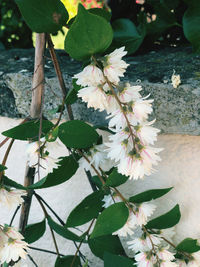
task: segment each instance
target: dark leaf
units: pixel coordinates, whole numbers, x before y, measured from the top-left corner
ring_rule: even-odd
[[[36,241],[42,237],[45,232],[46,228],[46,223],[45,218],[44,220],[38,223],[32,224],[26,226],[25,231],[23,235],[25,240],[28,244],[30,244]]]

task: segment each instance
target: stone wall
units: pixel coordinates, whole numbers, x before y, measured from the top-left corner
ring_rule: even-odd
[[[200,131],[200,87],[199,56],[193,55],[190,48],[177,49],[172,48],[126,59],[130,65],[125,79],[143,86],[145,95],[149,93],[154,100],[154,115],[157,125],[162,131],[155,146],[165,148],[161,153],[162,161],[157,168],[157,172],[144,180],[130,181],[120,188],[128,196],[153,188],[175,187],[172,191],[163,198],[155,202],[159,208],[155,216],[170,209],[178,202],[181,208],[182,218],[176,229],[175,244],[186,237],[200,238],[200,230],[199,226],[200,214],[199,204],[200,200],[200,139],[199,135]],[[27,116],[29,111],[31,80],[33,69],[33,50],[11,50],[0,53],[0,132],[16,125],[20,122],[20,118]],[[79,169],[75,176],[64,184],[51,188],[38,191],[62,217],[65,221],[70,212],[91,190],[83,171]],[[14,145],[14,150],[10,155],[7,164],[8,168],[6,175],[22,184],[26,159],[24,152],[27,143],[18,141]],[[60,91],[51,62],[47,53],[45,66],[46,76],[46,108],[51,109],[56,108],[61,96]],[[84,104],[79,103],[72,106],[75,117],[98,124],[105,123],[105,114],[87,110]],[[67,86],[71,86],[71,77],[80,70],[81,64],[71,60],[62,51],[58,51],[59,57]],[[31,250],[31,253],[39,267],[53,266],[55,256]],[[73,254],[75,250],[73,243],[57,236],[60,252],[66,255]],[[29,224],[43,220],[43,214],[34,198]],[[48,230],[43,238],[32,245],[51,250],[55,250],[50,240],[50,234]],[[103,267],[103,263],[91,255],[88,248],[84,245],[83,252],[90,260],[90,267]],[[171,77],[174,68],[181,76],[182,84],[176,89],[172,88]],[[1,210],[1,221],[9,221],[13,211]],[[56,155],[66,155],[66,150],[62,145]],[[2,159],[6,146],[0,149],[0,159]],[[52,118],[51,113],[46,113],[47,118]],[[27,260],[28,267],[34,266]],[[16,217],[15,225],[19,224]],[[4,139],[1,135],[0,141]]]

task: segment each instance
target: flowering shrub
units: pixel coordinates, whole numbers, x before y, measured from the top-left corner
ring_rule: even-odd
[[[0,203],[5,206],[18,206],[23,205],[19,231],[4,222],[0,225],[0,263],[10,265],[27,256],[34,262],[30,254],[31,244],[41,238],[45,232],[47,223],[50,228],[57,255],[55,266],[89,266],[88,260],[81,252],[81,245],[86,242],[93,253],[104,261],[105,267],[118,266],[122,267],[137,266],[141,267],[158,266],[166,267],[175,266],[200,266],[200,247],[195,239],[187,238],[178,244],[173,244],[174,227],[179,221],[181,216],[178,204],[166,213],[156,218],[151,219],[156,207],[151,201],[160,198],[173,188],[152,189],[130,197],[126,199],[117,187],[130,179],[147,179],[160,160],[159,152],[163,149],[154,147],[159,130],[153,127],[154,120],[149,122],[148,118],[152,111],[153,100],[147,96],[141,97],[142,88],[120,80],[124,76],[128,65],[123,58],[127,53],[124,46],[111,52],[107,51],[113,41],[113,33],[106,12],[87,11],[80,3],[76,19],[72,22],[65,40],[65,48],[71,57],[84,63],[84,69],[73,77],[73,88],[65,95],[62,76],[49,34],[67,24],[68,13],[60,1],[54,0],[41,4],[39,0],[17,0],[18,5],[29,27],[39,33],[45,32],[51,54],[61,86],[64,92],[62,102],[59,108],[60,114],[55,124],[43,118],[42,102],[44,90],[41,97],[36,89],[39,85],[33,88],[33,100],[39,95],[40,104],[39,115],[28,118],[21,124],[2,133],[6,138],[0,145],[4,145],[11,137],[11,141],[0,168]],[[38,189],[51,187],[63,183],[71,178],[76,172],[79,166],[86,170],[94,192],[88,196],[71,211],[65,223],[37,192]],[[23,185],[17,183],[6,176],[6,161],[13,143],[15,139],[30,141],[27,148],[28,162],[27,182]],[[107,112],[108,126],[103,128],[110,133],[107,140],[100,136],[95,127],[79,120],[74,120],[70,107],[78,98],[94,109]],[[29,209],[32,195],[36,198],[44,214],[44,220],[27,226],[27,216],[25,212]],[[78,251],[73,255],[60,255],[54,234],[54,231],[63,237],[74,242]],[[66,147],[66,156],[58,159],[54,158],[51,154],[49,148],[59,146],[60,140]],[[89,222],[89,228],[81,235],[77,235],[70,229],[83,225]],[[127,256],[121,244],[121,236],[125,239],[128,249],[133,252],[133,256]],[[65,104],[71,120],[60,124]],[[46,176],[33,183],[34,177],[40,177],[40,168],[45,170]],[[37,114],[34,104],[31,114]],[[55,216],[59,224],[50,215],[50,211]],[[41,7],[45,15],[41,16]],[[35,76],[40,67],[37,66]],[[37,37],[45,36],[42,34]]]

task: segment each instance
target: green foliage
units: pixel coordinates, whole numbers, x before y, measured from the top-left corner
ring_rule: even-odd
[[[147,228],[158,229],[163,229],[170,228],[177,224],[179,221],[181,217],[180,208],[179,210],[179,205],[177,205],[168,212],[163,215],[152,220],[148,222],[146,226]]]
[[[200,15],[199,17],[200,11],[200,2],[198,1],[193,1],[189,6],[183,17],[183,21],[184,33],[186,37],[192,44],[195,52],[199,53],[200,51]]]
[[[53,142],[57,139],[58,135],[58,130],[59,130],[58,126],[54,128],[47,133],[45,137],[46,141],[51,142]]]
[[[178,244],[176,248],[179,251],[184,251],[182,252],[192,253],[196,252],[200,250],[200,247],[198,243],[196,242],[199,242],[195,239],[189,238],[187,238],[185,239]]]
[[[94,192],[88,196],[78,205],[73,209],[68,218],[66,224],[67,227],[73,227],[78,226],[84,224],[97,217],[102,208],[103,203],[102,200],[104,196],[104,193],[101,191],[98,191]]]
[[[65,267],[70,266],[71,266],[72,262],[74,258],[74,255],[69,255],[67,256],[61,257],[57,257],[55,264],[55,267],[62,267],[67,266]],[[73,264],[73,267],[81,267],[81,264],[80,259],[77,255],[76,258]]]
[[[44,218],[44,220],[38,223],[32,224],[26,226],[25,231],[23,235],[25,240],[28,244],[30,244],[36,241],[42,237],[45,232],[46,228],[46,221]]]
[[[27,190],[26,189],[23,185],[22,185],[12,180],[5,176],[3,176],[3,181],[4,185],[11,187],[13,187],[17,189]]]
[[[60,139],[67,147],[72,148],[87,148],[91,147],[96,143],[97,143],[99,136],[98,134],[93,127],[82,121],[76,120],[72,120],[74,121],[68,121],[64,123],[59,126],[59,137]]]
[[[125,204],[122,201],[121,203],[117,203],[112,205],[104,210],[98,217],[93,231],[91,235],[91,239],[94,238],[98,238],[96,237],[107,235],[112,233],[118,230],[123,227],[127,220],[129,216],[129,211]]]
[[[119,173],[118,174],[117,168],[115,168],[110,175],[109,175],[107,180],[106,181],[105,185],[107,186],[116,187],[124,183],[128,180],[129,177],[126,176]]]
[[[47,219],[49,226],[58,234],[65,238],[73,241],[80,242],[83,240],[83,237],[80,237],[67,229],[66,227],[60,225],[54,221],[52,219],[49,215],[47,218]]]
[[[29,187],[29,189],[40,189],[54,186],[65,182],[71,178],[76,172],[78,168],[78,164],[77,162],[72,155],[65,157],[58,163],[59,167],[57,169],[53,169],[53,172],[48,174],[47,176]]]
[[[1,0],[0,3],[0,48],[2,46],[6,48],[31,48],[32,46],[32,33],[28,26],[26,24],[20,13],[18,8],[14,0]]]
[[[38,136],[40,124],[41,123],[37,120],[33,120],[19,125],[15,127],[3,132],[2,135],[15,139],[27,141],[34,141],[38,140]],[[43,136],[49,132],[53,126],[53,125],[54,124],[47,120],[43,120],[42,123],[42,136]]]
[[[54,33],[62,29],[62,26],[66,25],[66,23],[68,19],[69,18],[68,13],[64,6],[60,0],[43,0],[41,5],[41,0],[15,0],[27,24],[31,29],[33,31],[39,33]]]
[[[0,165],[0,172],[1,172],[7,169],[7,167],[1,164]]]
[[[145,36],[145,29],[146,28],[142,27],[143,30],[142,31],[138,30],[140,29],[139,27],[137,28],[131,20],[122,18],[122,19],[115,20],[112,25],[114,32],[114,37],[112,45],[112,49],[115,48],[119,48],[123,46],[125,46],[125,50],[128,51],[128,54],[131,54],[137,51],[143,40]]]
[[[101,53],[105,51],[110,45],[112,41],[113,36],[112,29],[109,23],[105,19],[100,16],[94,15],[89,12],[80,4],[79,4],[77,17],[70,28],[67,34],[65,41],[65,49],[68,54],[73,58],[80,61],[89,59],[93,55],[97,53]]]
[[[110,254],[112,253],[105,252],[104,257],[104,267],[133,267],[133,261],[131,259],[116,255]]]
[[[91,250],[93,254],[102,259],[103,259],[104,254],[105,252],[109,252],[113,254],[120,255],[124,255],[125,253],[121,243],[119,237],[115,235],[104,235],[106,236],[96,237],[98,238],[89,239],[88,243]]]
[[[138,194],[129,198],[129,201],[133,203],[139,203],[151,201],[151,200],[159,198],[168,193],[172,188],[172,187],[170,188],[160,189],[156,189],[148,190],[144,192]]]

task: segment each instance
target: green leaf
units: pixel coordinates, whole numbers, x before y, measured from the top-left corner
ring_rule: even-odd
[[[110,234],[114,232],[123,227],[127,220],[129,215],[129,211],[125,204],[122,201],[121,203],[117,203],[112,205],[104,210],[98,217],[93,231],[91,235],[91,239],[94,238],[101,236]]]
[[[103,18],[99,16],[92,14],[85,9],[80,3],[78,9],[78,13],[76,18],[69,30],[66,37],[65,42],[65,49],[68,54],[73,58],[77,60],[84,60],[88,59],[93,55],[97,53],[101,53],[105,51],[110,45],[112,41],[113,35],[112,29],[109,23]]]
[[[131,259],[120,256],[114,255],[110,253],[106,252],[105,251],[104,258],[104,267],[133,267],[133,261]]]
[[[78,98],[77,93],[77,92],[73,87],[68,93],[65,99],[65,103],[68,105],[70,105],[76,102]]]
[[[99,213],[102,209],[103,202],[102,201],[104,194],[102,191],[98,191],[94,192],[88,196],[79,204],[73,209],[68,218],[66,224],[67,227],[73,227],[77,226],[82,225],[97,217]]]
[[[61,257],[57,257],[55,264],[55,267],[62,267],[67,266],[65,267],[70,267],[74,258],[74,255],[69,255],[67,256]],[[77,255],[76,258],[73,264],[73,267],[81,267],[81,264],[80,259]]]
[[[38,140],[39,129],[40,123],[38,120],[34,120],[21,124],[2,133],[3,135],[14,139],[30,141]],[[43,120],[42,123],[42,136],[43,136],[49,132],[53,126],[53,123],[47,120]]]
[[[42,5],[40,0],[15,0],[27,24],[31,29],[33,31],[39,33],[54,33],[62,29],[62,26],[66,25],[68,18],[69,18],[68,13],[64,6],[60,0],[42,0]]]
[[[168,212],[163,215],[152,220],[148,222],[146,226],[147,228],[158,229],[163,229],[170,228],[177,224],[179,221],[181,217],[180,209],[178,204]]]
[[[19,184],[16,182],[12,180],[5,176],[3,176],[3,182],[6,186],[13,187],[17,189],[27,190],[27,188],[20,184]]]
[[[46,228],[46,221],[44,218],[44,220],[38,223],[32,224],[26,226],[24,234],[23,233],[25,241],[29,244],[30,244],[36,241],[42,237],[45,232]]]
[[[46,134],[45,138],[47,141],[48,142],[53,142],[57,139],[58,135],[58,133],[59,127],[58,126],[56,127],[51,130]]]
[[[196,0],[195,4],[190,5],[188,9],[186,11],[183,17],[183,28],[185,36],[192,45],[195,52],[199,53],[200,51],[200,15],[199,17],[200,11],[200,2]]]
[[[112,25],[114,32],[114,37],[112,45],[112,47],[119,48],[123,46],[125,46],[125,50],[128,51],[128,54],[134,53],[139,47],[143,41],[144,37],[145,37],[145,33],[144,29],[140,32],[139,33],[139,28],[137,28],[131,20],[122,18],[122,19],[115,20]]]
[[[83,237],[81,235],[80,237],[69,230],[65,227],[60,225],[54,221],[52,219],[49,215],[47,218],[49,226],[58,234],[65,238],[70,240],[79,242],[82,241]]]
[[[159,1],[163,4],[164,4],[170,9],[178,8],[176,7],[178,6],[180,1],[178,0],[163,0]]]
[[[189,253],[193,253],[199,251],[200,249],[200,247],[197,242],[199,241],[197,239],[187,238],[185,239],[177,245],[176,250],[185,252]]]
[[[89,239],[88,243],[91,250],[94,255],[102,259],[105,251],[114,254],[120,255],[124,255],[125,253],[121,243],[119,237],[115,235],[105,235],[107,236],[96,237],[98,238]]]
[[[148,190],[144,192],[138,194],[129,198],[129,201],[133,203],[139,203],[151,201],[151,200],[159,198],[168,193],[173,187],[169,188],[161,189],[156,189]]]
[[[119,173],[118,172],[116,167],[109,176],[107,180],[106,181],[105,185],[107,186],[116,187],[120,185],[125,183],[128,179],[129,177],[126,176]]]
[[[48,174],[45,178],[42,179],[38,182],[28,187],[30,189],[38,189],[45,188],[58,185],[65,182],[71,178],[76,172],[78,168],[78,164],[77,162],[71,154],[70,156],[65,157],[57,164],[61,165],[56,169],[53,169],[53,172]]]
[[[95,129],[86,123],[82,121],[78,120],[74,120],[72,121],[68,121],[64,123],[59,126],[59,137],[62,142],[68,147],[73,148],[87,148],[91,147],[96,143],[97,143],[99,136]]]
[[[108,12],[107,10],[100,8],[94,8],[87,10],[92,14],[100,16],[107,20],[109,22],[111,19],[111,12]]]
[[[7,169],[7,167],[1,164],[0,165],[0,172],[1,172]]]
[[[92,176],[91,179],[99,189],[101,189],[103,185],[101,181],[98,176]]]

